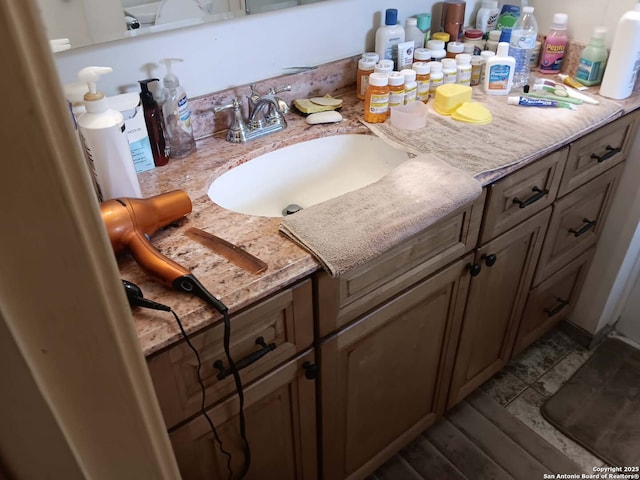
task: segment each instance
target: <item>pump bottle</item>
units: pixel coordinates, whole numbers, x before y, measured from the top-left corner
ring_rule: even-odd
[[[169,159],[163,129],[163,120],[161,111],[152,93],[148,88],[148,84],[155,81],[160,81],[156,78],[139,81],[141,88],[140,98],[142,102],[146,126],[148,131],[155,166],[163,166],[167,164]]]
[[[171,70],[172,62],[182,62],[182,59],[174,58],[167,58],[159,61],[166,66],[167,72],[163,80],[164,87],[163,94],[163,103],[162,108],[164,120],[165,134],[165,139],[169,145],[169,154],[170,158],[182,158],[188,155],[195,150],[196,146],[194,139],[190,113],[187,96],[177,77]]]
[[[79,115],[77,121],[80,138],[94,181],[94,185],[99,202],[118,197],[141,197],[141,192],[130,149],[125,129],[124,118],[120,112],[109,108],[108,101],[103,92],[97,90],[96,83],[103,74],[112,72],[111,67],[101,67],[93,66],[84,68],[77,73],[79,80],[86,83],[89,90],[84,96],[86,112]]]

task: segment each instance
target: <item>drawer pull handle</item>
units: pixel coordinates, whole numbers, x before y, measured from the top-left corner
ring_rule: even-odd
[[[591,221],[586,218],[583,218],[583,222],[585,222],[585,226],[584,224],[579,230],[576,230],[572,228],[569,229],[568,232],[573,234],[575,236],[573,237],[578,237],[582,235],[593,228],[596,224],[596,221]]]
[[[593,159],[597,160],[598,164],[609,159],[614,156],[621,151],[621,147],[617,147],[615,148],[609,145],[605,146],[606,152],[601,156],[596,155],[598,154],[592,153],[590,158]]]
[[[305,361],[302,366],[302,367],[305,371],[305,378],[312,380],[317,378],[320,367],[317,364],[309,362],[310,361]]]
[[[471,276],[473,277],[478,276],[481,271],[481,265],[479,264],[470,263],[466,266],[469,270]]]
[[[236,362],[237,371],[239,371],[254,363],[265,355],[271,351],[276,349],[276,344],[274,343],[266,344],[263,337],[261,336],[255,339],[255,344],[262,347],[260,350],[253,352],[246,357]],[[231,369],[225,369],[222,360],[216,360],[213,365],[219,372],[217,376],[218,380],[222,380],[233,373]]]
[[[484,259],[485,263],[486,266],[489,267],[493,266],[496,262],[497,260],[497,256],[494,254],[490,254],[486,255],[483,255],[482,258]]]
[[[532,190],[535,194],[523,201],[518,199],[517,197],[513,199],[513,203],[518,204],[520,208],[524,208],[536,202],[541,199],[550,192],[546,189],[541,189],[535,185]]]
[[[560,303],[551,309],[543,309],[544,313],[546,313],[548,317],[551,317],[557,314],[569,304],[569,302],[558,297],[555,299]]]

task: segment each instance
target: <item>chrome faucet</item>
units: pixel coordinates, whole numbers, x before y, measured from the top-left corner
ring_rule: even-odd
[[[226,139],[233,143],[243,143],[284,129],[288,125],[284,116],[289,110],[288,104],[277,95],[278,93],[291,90],[291,86],[287,85],[278,89],[270,88],[268,92],[263,95],[256,91],[255,85],[251,85],[251,93],[248,97],[249,114],[246,122],[243,118],[239,99],[235,97],[230,104],[213,108],[216,114],[226,110],[232,110],[232,119]]]

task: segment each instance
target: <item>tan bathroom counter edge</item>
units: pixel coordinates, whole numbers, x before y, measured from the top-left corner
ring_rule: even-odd
[[[287,115],[288,126],[286,130],[242,145],[231,144],[225,141],[223,133],[199,140],[196,152],[185,159],[171,160],[167,165],[139,175],[143,198],[176,189],[187,191],[194,208],[188,216],[154,235],[152,242],[159,251],[190,270],[210,292],[222,301],[233,314],[297,281],[310,275],[321,267],[310,254],[282,236],[278,230],[281,219],[249,216],[225,210],[208,199],[207,190],[213,180],[228,170],[264,153],[298,142],[324,136],[352,133],[369,134],[369,130],[358,120],[362,115],[362,102],[357,100],[354,92],[342,96],[344,103],[341,110],[344,120],[338,124],[307,125],[301,115],[292,112]],[[147,298],[171,306],[180,318],[188,334],[219,322],[222,317],[201,300],[189,295],[170,290],[144,273],[130,257],[126,255],[118,259],[122,278],[139,284]],[[181,339],[180,331],[173,316],[168,313],[136,308],[133,313],[135,326],[143,353],[147,356],[164,349]],[[198,227],[236,244],[267,263],[268,270],[258,275],[251,274],[186,237],[184,233],[188,227]],[[526,162],[484,175],[479,179],[486,186],[536,159],[532,158]],[[625,114],[640,107],[640,95],[635,95],[621,103]],[[541,152],[547,147],[541,143]]]

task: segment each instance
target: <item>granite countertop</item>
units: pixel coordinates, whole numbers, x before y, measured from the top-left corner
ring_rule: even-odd
[[[353,92],[343,96],[344,103],[341,110],[344,120],[338,124],[307,125],[301,115],[292,112],[287,115],[288,126],[286,130],[240,145],[225,142],[224,132],[197,141],[197,151],[185,159],[171,160],[167,165],[139,175],[143,198],[177,189],[183,189],[191,199],[194,209],[185,218],[156,233],[152,239],[153,245],[162,253],[190,270],[211,293],[227,305],[231,314],[235,313],[320,269],[320,265],[309,253],[285,238],[278,230],[281,219],[249,216],[225,210],[214,203],[207,197],[207,189],[214,179],[230,169],[264,153],[298,142],[324,136],[349,133],[370,134],[370,130],[358,120],[362,115],[362,105]],[[170,290],[144,273],[128,254],[118,258],[122,278],[132,281],[141,287],[146,298],[171,306],[181,320],[187,332],[191,333],[221,321],[221,316],[201,300],[186,294]],[[182,338],[173,316],[167,313],[138,308],[132,312],[142,351],[147,356],[165,349]],[[221,237],[241,247],[267,263],[268,269],[262,274],[252,274],[233,264],[185,236],[184,232],[190,227],[197,227]],[[523,165],[517,165],[484,177],[480,180],[485,186]],[[640,106],[639,96],[621,102],[624,114]]]

